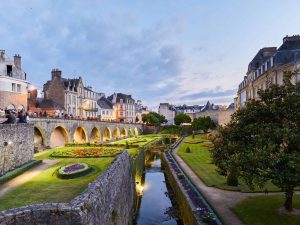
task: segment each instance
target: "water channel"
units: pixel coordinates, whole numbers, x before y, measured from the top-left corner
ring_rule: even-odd
[[[183,225],[183,222],[181,221],[175,201],[173,198],[172,190],[168,186],[165,175],[161,168],[160,152],[151,152],[151,157],[146,163],[143,196],[142,194],[139,210],[136,218],[135,225]]]

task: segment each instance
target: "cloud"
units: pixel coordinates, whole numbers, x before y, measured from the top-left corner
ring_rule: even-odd
[[[208,99],[208,101],[210,97],[212,99],[215,98],[226,98],[230,97],[235,96],[236,92],[236,89],[234,89],[222,90],[220,86],[215,87],[217,88],[211,90],[205,91],[200,92],[192,94],[181,96],[180,100],[193,100],[204,99]]]

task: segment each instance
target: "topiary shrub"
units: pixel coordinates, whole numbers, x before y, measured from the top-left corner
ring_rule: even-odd
[[[125,148],[128,149],[130,148],[129,145],[128,141],[126,141],[126,143]]]
[[[191,153],[191,151],[190,147],[187,147],[185,151],[187,153]]]
[[[79,177],[87,174],[91,172],[92,171],[92,167],[85,163],[77,163],[75,164],[69,164],[60,168],[57,172],[57,176],[62,179],[70,179]]]

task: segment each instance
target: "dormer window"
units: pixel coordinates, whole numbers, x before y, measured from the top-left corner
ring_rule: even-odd
[[[12,76],[12,65],[8,65],[6,66],[7,68],[7,76],[13,77]]]

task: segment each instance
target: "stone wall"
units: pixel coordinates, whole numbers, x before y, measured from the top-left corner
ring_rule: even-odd
[[[213,111],[215,110],[210,111],[206,111],[197,113],[187,113],[191,118],[192,119],[207,116],[211,117],[212,120],[219,125],[224,125],[230,122],[231,118],[231,116],[234,112],[234,110],[232,109],[228,110],[220,111]]]
[[[69,203],[51,203],[27,206],[0,212],[0,225],[21,225],[25,224],[36,225],[96,225],[130,225],[131,223],[134,209],[135,199],[135,185],[131,169],[131,160],[128,153],[124,152],[118,156],[106,170],[93,182],[89,186],[84,192]]]
[[[12,104],[15,106],[16,110],[20,107],[22,106],[26,111],[27,109],[27,99],[28,95],[25,93],[10,92],[4,91],[0,91],[0,108],[4,109],[8,106]]]
[[[33,160],[34,150],[34,145],[33,141],[34,137],[34,131],[33,124],[11,124],[13,125],[5,124],[0,124],[0,174],[3,174]]]

